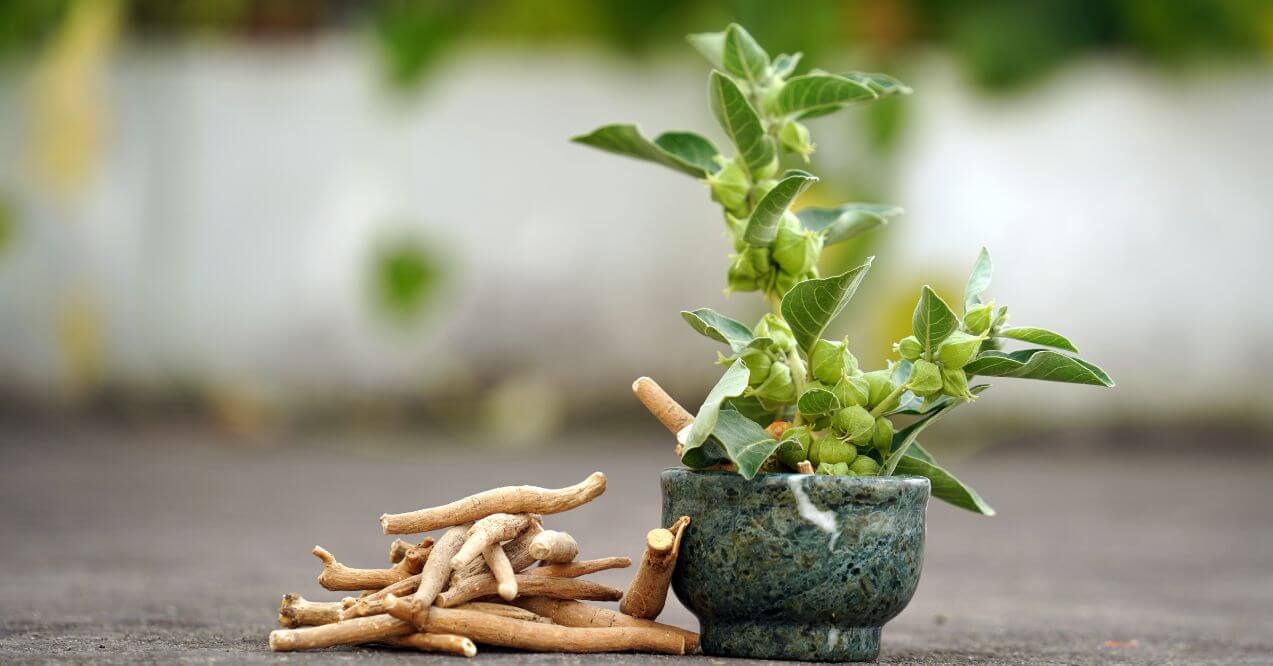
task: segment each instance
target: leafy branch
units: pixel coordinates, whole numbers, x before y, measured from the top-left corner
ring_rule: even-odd
[[[965,288],[962,317],[930,287],[922,287],[912,320],[912,334],[893,345],[897,357],[881,370],[863,371],[845,341],[824,340],[825,329],[845,309],[871,268],[872,261],[838,275],[820,277],[817,265],[824,247],[878,228],[902,213],[896,206],[862,203],[792,210],[801,195],[819,179],[798,168],[780,172],[783,154],[807,160],[816,148],[803,121],[912,91],[888,75],[856,72],[837,74],[814,69],[797,75],[800,53],[771,56],[740,26],[732,24],[721,32],[690,35],[688,40],[714,67],[708,78],[708,103],[734,152],[724,156],[710,140],[692,132],[666,132],[649,140],[632,124],[606,125],[573,141],[661,165],[701,180],[719,205],[733,248],[726,276],[728,292],[760,292],[773,308],[753,327],[706,308],[681,313],[691,328],[728,349],[717,358],[727,369],[687,427],[678,434],[684,464],[696,468],[730,464],[748,479],[761,472],[814,466],[817,473],[847,476],[909,474],[929,477],[935,497],[988,516],[994,512],[980,496],[945,469],[917,441],[920,433],[955,408],[973,401],[988,385],[968,385],[974,377],[1008,377],[1107,386],[1114,383],[1101,368],[1074,355],[1078,349],[1067,337],[1040,327],[1008,327],[1008,308],[982,301],[994,269],[987,249],[980,252]],[[1047,347],[1004,352],[1001,346],[1018,341]],[[893,419],[910,419],[899,431]]]

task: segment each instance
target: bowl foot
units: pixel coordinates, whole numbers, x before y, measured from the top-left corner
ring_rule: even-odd
[[[874,661],[879,654],[881,627],[852,627],[833,624],[789,624],[777,622],[717,622],[702,623],[700,639],[703,652],[707,655],[774,659],[816,661]]]

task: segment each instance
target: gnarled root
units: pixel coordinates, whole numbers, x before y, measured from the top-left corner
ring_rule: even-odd
[[[429,547],[416,547],[390,569],[359,569],[349,567],[337,561],[331,553],[320,546],[315,546],[312,553],[323,562],[323,570],[318,577],[319,584],[326,589],[334,591],[377,590],[391,585],[419,572],[431,548],[431,544]]]
[[[538,560],[550,563],[563,563],[573,561],[577,556],[579,551],[577,542],[572,536],[565,532],[550,530],[544,530],[533,539],[530,545],[530,555]]]
[[[496,542],[489,545],[483,552],[483,557],[497,583],[497,594],[506,601],[510,601],[518,596],[518,584],[510,562],[501,544]]]
[[[513,604],[562,626],[603,628],[614,627],[633,627],[661,630],[679,635],[684,639],[686,652],[693,653],[698,651],[699,637],[697,633],[673,626],[622,614],[609,609],[573,600],[529,596],[516,599]]]
[[[558,489],[547,489],[534,486],[511,486],[485,491],[445,505],[401,514],[385,514],[379,519],[385,534],[404,534],[421,533],[480,519],[498,513],[517,514],[521,513],[552,514],[570,510],[588,502],[605,491],[605,475],[596,471],[581,483]]]
[[[620,612],[640,619],[655,619],[665,606],[668,588],[679,551],[679,546],[684,530],[691,520],[688,516],[683,516],[668,528],[651,530],[647,535],[647,549],[643,556],[641,564],[620,605]]]

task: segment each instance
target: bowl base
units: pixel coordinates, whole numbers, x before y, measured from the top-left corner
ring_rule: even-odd
[[[874,661],[879,655],[881,627],[853,627],[834,624],[788,624],[776,622],[723,622],[702,623],[700,641],[703,652],[709,655],[720,656],[809,661]]]

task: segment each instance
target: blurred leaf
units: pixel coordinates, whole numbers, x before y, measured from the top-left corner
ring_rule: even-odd
[[[686,40],[717,69],[725,69],[723,64],[724,58],[725,31],[719,32],[689,34]]]
[[[765,407],[758,397],[754,396],[739,397],[731,398],[725,402],[725,406],[739,412],[764,428],[772,423],[777,417],[774,411]]]
[[[1045,346],[1057,348],[1078,354],[1077,348],[1064,336],[1046,329],[1034,327],[1012,327],[999,330],[998,336]]]
[[[868,259],[863,265],[842,274],[825,278],[806,280],[797,284],[782,298],[780,307],[783,318],[787,321],[799,346],[808,354],[813,344],[819,339],[829,323],[841,312],[854,295],[870,268],[873,259]]]
[[[419,315],[437,291],[444,274],[426,246],[420,241],[394,242],[384,248],[375,256],[375,285],[378,301],[386,311],[402,319],[409,319]]]
[[[780,54],[774,58],[772,65],[773,74],[778,77],[786,77],[793,73],[798,65],[802,57],[800,51],[792,54]]]
[[[992,261],[987,248],[982,247],[972,269],[965,288],[965,312],[981,304],[981,296],[989,286],[992,277],[993,267]]]
[[[963,369],[970,374],[984,376],[1009,377],[1113,387],[1115,382],[1102,369],[1086,361],[1050,350],[1032,349],[1008,353],[997,351],[985,351]]]
[[[810,231],[824,231],[826,245],[836,244],[888,223],[890,219],[904,213],[900,207],[880,204],[848,203],[834,208],[805,208],[796,213],[803,226]]]
[[[782,178],[757,204],[746,225],[744,239],[746,243],[755,247],[766,247],[772,244],[777,234],[780,221],[792,202],[813,183],[817,182],[817,178],[806,172],[797,170],[789,170],[783,174]]]
[[[572,137],[572,141],[610,152],[660,164],[697,178],[703,178],[721,168],[712,159],[719,153],[709,140],[691,132],[669,132],[660,135],[652,142],[645,138],[637,126],[630,124],[611,124],[599,128],[588,134]]]

